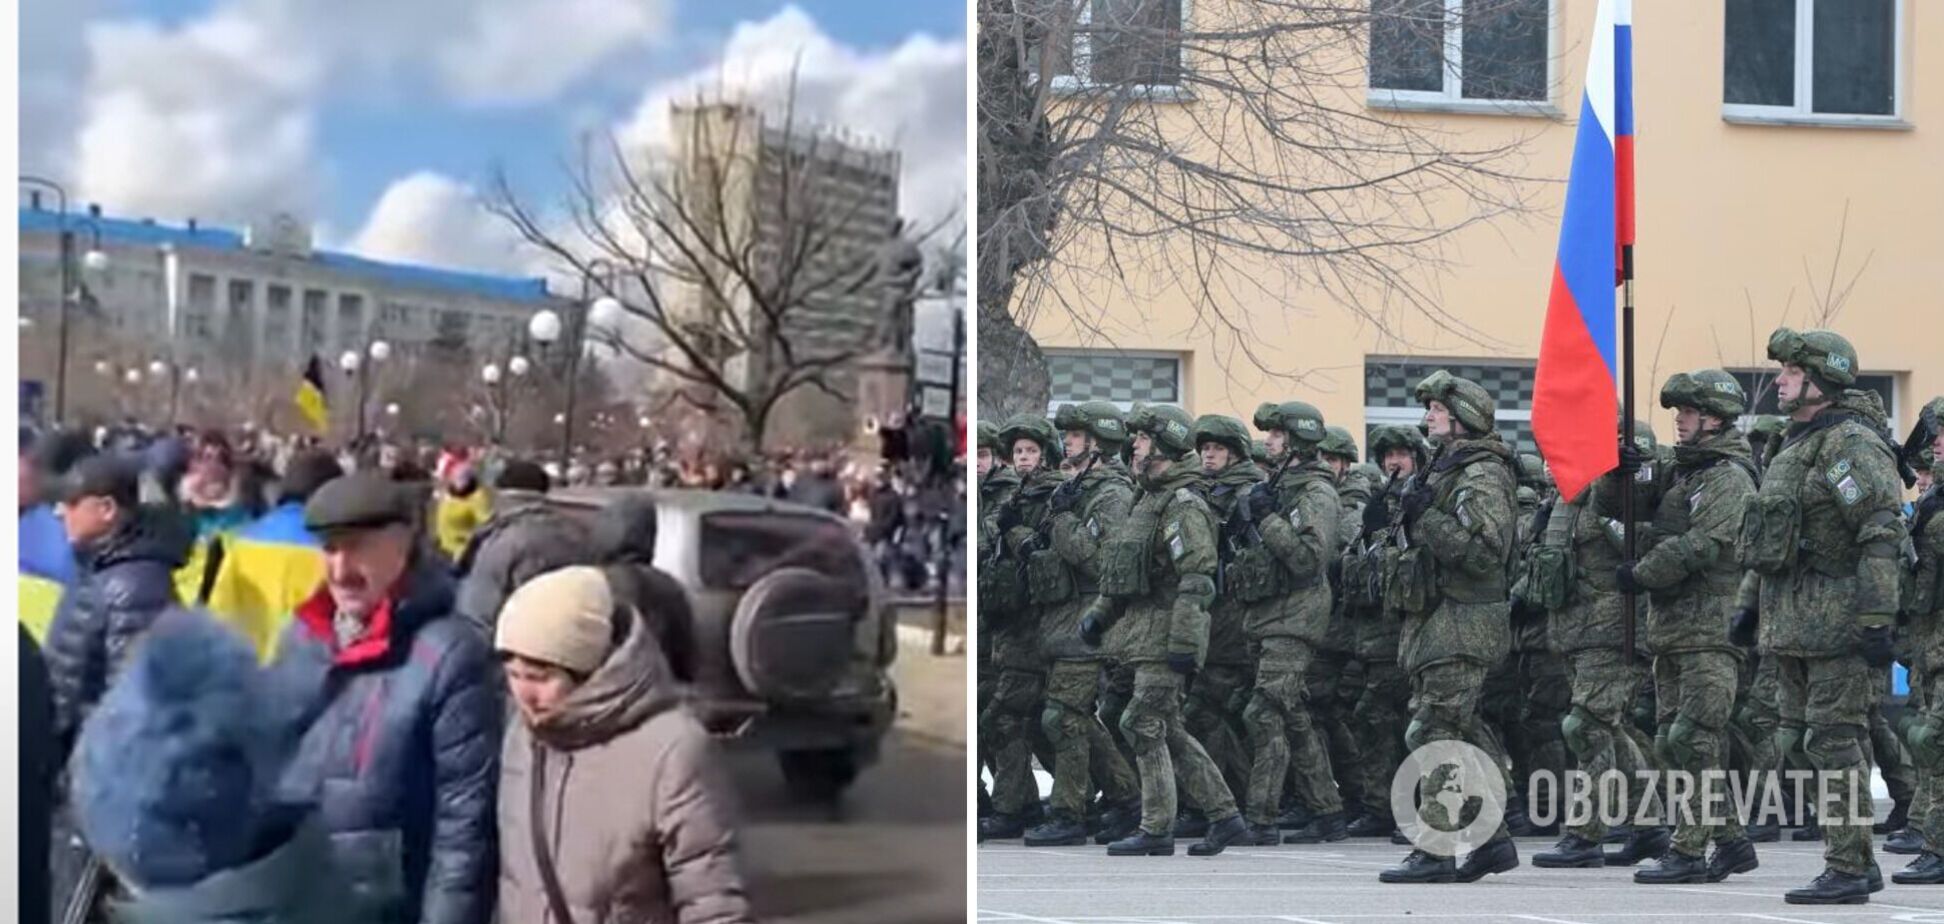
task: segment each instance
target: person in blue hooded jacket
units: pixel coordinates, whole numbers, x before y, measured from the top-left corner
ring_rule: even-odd
[[[43,642],[58,607],[72,589],[78,570],[76,558],[60,519],[45,496],[48,481],[59,478],[80,459],[92,453],[92,445],[83,435],[56,431],[37,436],[27,427],[20,430],[18,531],[20,583],[19,594],[19,620],[36,642]]]

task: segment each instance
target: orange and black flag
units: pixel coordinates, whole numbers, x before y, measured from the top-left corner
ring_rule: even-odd
[[[313,354],[305,367],[295,392],[295,402],[304,419],[318,432],[327,431],[329,419],[322,366],[319,359]]]

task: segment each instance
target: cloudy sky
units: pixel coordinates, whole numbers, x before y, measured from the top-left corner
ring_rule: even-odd
[[[479,213],[474,194],[499,167],[535,199],[557,196],[580,137],[608,132],[630,146],[656,141],[670,100],[724,87],[763,101],[781,98],[795,69],[801,110],[897,143],[905,152],[900,201],[914,218],[935,218],[962,202],[965,187],[964,4],[958,0],[409,0],[22,0],[21,171],[59,177],[80,201],[99,201],[111,214],[238,226],[282,208],[312,217],[321,244],[381,257],[497,271],[528,271],[498,221]]]

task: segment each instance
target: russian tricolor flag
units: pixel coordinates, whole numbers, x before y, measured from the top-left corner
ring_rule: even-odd
[[[1618,463],[1616,425],[1618,419],[1616,289],[1624,274],[1622,255],[1634,242],[1634,209],[1631,0],[1599,0],[1590,46],[1584,91],[1536,377],[1532,417],[1535,434],[1562,497],[1571,498]]]

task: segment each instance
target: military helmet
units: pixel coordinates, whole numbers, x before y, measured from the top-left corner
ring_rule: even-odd
[[[1773,435],[1783,433],[1788,429],[1789,421],[1782,417],[1774,415],[1763,415],[1755,418],[1750,427],[1750,437],[1766,438]]]
[[[1183,409],[1171,405],[1151,404],[1140,408],[1128,423],[1131,433],[1148,433],[1152,439],[1155,453],[1169,459],[1179,459],[1195,450],[1193,420]]]
[[[1299,442],[1309,447],[1315,447],[1326,439],[1327,433],[1322,412],[1312,405],[1301,401],[1290,401],[1274,404],[1265,404],[1258,408],[1254,420],[1256,428],[1263,431],[1284,430],[1291,440]]]
[[[1260,467],[1269,467],[1272,463],[1272,456],[1265,441],[1261,440],[1251,440],[1250,458]]]
[[[1705,369],[1690,373],[1676,373],[1664,385],[1658,399],[1663,408],[1692,407],[1706,414],[1731,422],[1736,420],[1748,409],[1747,397],[1739,382],[1727,372],[1717,369]]]
[[[1429,454],[1422,434],[1415,426],[1397,425],[1386,425],[1375,428],[1369,440],[1369,458],[1379,461],[1393,449],[1404,449],[1413,453],[1421,459],[1427,458]]]
[[[1318,447],[1319,454],[1347,459],[1352,464],[1357,463],[1361,458],[1353,435],[1345,428],[1338,426],[1327,426],[1325,438]]]
[[[1495,426],[1495,401],[1482,386],[1463,378],[1455,376],[1444,370],[1438,370],[1429,375],[1414,388],[1414,397],[1423,406],[1434,400],[1444,404],[1467,430],[1480,435],[1492,432]]]
[[[1350,467],[1349,476],[1362,478],[1370,484],[1374,489],[1384,484],[1386,477],[1382,469],[1374,463],[1368,462],[1362,462]]]
[[[1858,357],[1852,344],[1840,334],[1824,329],[1813,329],[1800,332],[1784,327],[1776,330],[1770,337],[1767,348],[1768,358],[1779,363],[1798,365],[1804,368],[1826,393],[1853,385],[1856,380]],[[1837,397],[1833,392],[1828,397]]]
[[[1208,414],[1194,421],[1193,440],[1196,447],[1211,442],[1227,447],[1236,460],[1249,456],[1251,443],[1247,427],[1238,419],[1224,415]]]
[[[1049,467],[1058,462],[1061,456],[1061,446],[1052,422],[1040,415],[1027,413],[1017,415],[1007,420],[1000,430],[999,436],[1005,455],[1010,456],[1013,447],[1021,439],[1031,439],[1040,446],[1043,456],[1043,464]]]
[[[1645,421],[1636,419],[1634,423],[1634,441],[1637,447],[1650,452],[1655,451],[1658,447],[1657,440],[1649,424]],[[1624,418],[1620,418],[1616,426],[1616,434],[1624,434]]]
[[[1063,404],[1057,409],[1054,420],[1055,426],[1060,431],[1083,431],[1093,437],[1105,452],[1114,453],[1129,437],[1123,414],[1116,404],[1104,401],[1089,401],[1077,405]]]
[[[1542,458],[1534,453],[1521,453],[1517,456],[1518,464],[1518,485],[1542,490],[1552,487],[1552,481]]]
[[[998,455],[1003,455],[1007,452],[1000,440],[998,427],[990,422],[981,420],[977,425],[977,447],[989,450]]]

